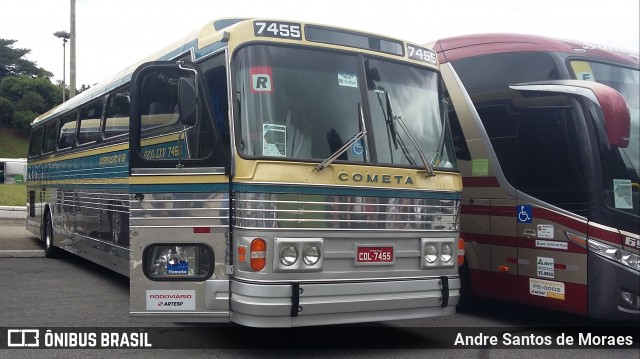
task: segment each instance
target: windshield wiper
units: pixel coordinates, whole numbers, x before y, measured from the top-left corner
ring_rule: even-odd
[[[426,172],[427,177],[431,177],[435,176],[435,174],[432,167],[429,163],[422,149],[415,138],[410,132],[401,117],[394,114],[391,104],[391,99],[388,91],[384,91],[386,96],[387,110],[387,116],[391,122],[397,121],[400,126],[416,149],[421,160],[427,173]],[[398,142],[410,164],[415,165],[415,162],[410,155],[401,137],[398,136]],[[389,127],[390,130],[397,132],[394,125],[393,127]],[[396,145],[396,149],[398,148]]]
[[[321,171],[332,163],[345,152],[352,145],[364,137],[367,133],[364,121],[362,106],[358,103],[358,112],[361,130],[361,131],[349,140],[330,156],[315,167],[315,171]]]

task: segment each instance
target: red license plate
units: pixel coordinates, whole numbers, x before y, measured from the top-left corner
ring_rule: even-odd
[[[368,246],[366,247],[357,247],[357,252],[356,263],[391,263],[393,260],[393,247],[372,247]]]

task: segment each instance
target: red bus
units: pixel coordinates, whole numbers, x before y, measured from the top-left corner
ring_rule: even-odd
[[[463,280],[463,303],[468,294],[511,301],[599,318],[633,320],[640,318],[640,270],[639,201],[640,185],[639,54],[612,47],[533,36],[509,34],[488,34],[445,38],[430,44],[437,53],[446,87],[451,127],[454,139],[457,159],[463,178],[461,230],[466,245],[466,259],[461,273]]]

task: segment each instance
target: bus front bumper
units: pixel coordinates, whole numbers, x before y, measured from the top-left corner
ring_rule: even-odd
[[[460,279],[456,276],[419,279],[421,280],[396,280],[362,281],[339,283],[307,283],[303,282],[283,283],[268,283],[231,280],[230,293],[231,321],[243,325],[257,327],[289,327],[367,322],[442,316],[454,314],[459,297]]]
[[[609,320],[628,320],[637,321],[640,317],[640,273],[634,270],[590,252],[588,253],[588,276],[589,274],[588,296],[589,316]]]

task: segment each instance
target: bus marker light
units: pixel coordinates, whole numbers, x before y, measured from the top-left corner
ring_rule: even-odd
[[[461,238],[459,238],[458,241],[458,266],[462,266],[464,264],[464,260],[466,252],[464,244],[464,240]]]
[[[238,246],[237,251],[237,258],[238,262],[246,262],[246,253],[247,247],[245,246]]]
[[[255,271],[259,271],[265,268],[266,262],[266,241],[260,238],[256,238],[251,242],[250,249],[250,264],[251,268]]]
[[[498,270],[501,272],[509,272],[510,268],[509,266],[498,266]]]
[[[211,228],[209,227],[194,227],[193,229],[193,233],[195,234],[206,233],[211,233]]]

